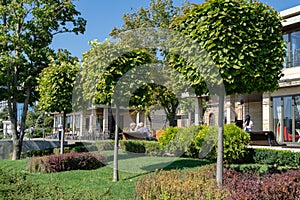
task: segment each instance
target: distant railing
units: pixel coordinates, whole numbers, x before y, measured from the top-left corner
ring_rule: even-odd
[[[300,66],[300,48],[296,49],[293,49],[295,50],[289,51],[287,52],[287,56],[285,60],[285,68],[290,68]]]

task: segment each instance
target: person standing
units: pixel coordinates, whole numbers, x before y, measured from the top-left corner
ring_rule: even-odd
[[[246,118],[244,122],[244,130],[247,132],[251,132],[253,128],[254,125],[252,120],[251,119],[250,115],[246,115]]]

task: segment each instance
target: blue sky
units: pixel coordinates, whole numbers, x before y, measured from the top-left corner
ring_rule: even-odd
[[[115,27],[121,27],[123,23],[122,16],[126,13],[132,13],[132,8],[135,12],[141,7],[148,7],[150,0],[80,0],[77,2],[75,2],[77,10],[81,12],[83,18],[87,19],[87,23],[86,32],[82,35],[78,35],[66,33],[55,37],[52,46],[55,49],[67,49],[75,56],[82,58],[82,53],[88,51],[90,47],[87,42],[96,39],[100,42],[105,40],[105,38],[109,38],[109,34],[111,30]],[[265,3],[273,7],[275,10],[280,11],[299,5],[300,5],[300,0],[261,0],[261,2]],[[190,4],[191,3],[199,4],[204,2],[204,0],[189,0]],[[185,0],[173,0],[174,5],[180,5]]]

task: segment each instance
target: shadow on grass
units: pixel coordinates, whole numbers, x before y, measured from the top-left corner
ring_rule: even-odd
[[[118,155],[118,160],[123,160],[137,158],[141,157],[145,157],[148,155],[136,153],[123,152],[119,152]],[[108,155],[107,157],[107,161],[110,162],[112,162],[114,158],[114,155]]]
[[[192,168],[199,167],[211,164],[213,163],[205,160],[195,159],[186,159],[178,158],[180,159],[173,161],[175,162],[168,163],[170,162],[164,163],[160,163],[143,167],[142,169],[148,171],[154,171],[157,169],[168,170],[177,169]]]

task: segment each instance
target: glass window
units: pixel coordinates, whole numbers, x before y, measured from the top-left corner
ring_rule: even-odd
[[[285,60],[284,65],[285,68],[296,67],[300,66],[300,31],[297,31],[283,35],[283,39],[286,43],[286,56]]]
[[[293,64],[294,67],[299,66],[300,66],[300,31],[295,32],[291,33],[290,44],[291,42],[291,49],[292,55],[291,53]]]

